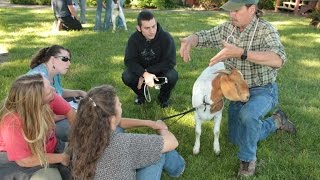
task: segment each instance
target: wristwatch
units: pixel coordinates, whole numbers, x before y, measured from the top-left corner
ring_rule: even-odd
[[[247,58],[247,50],[245,48],[244,51],[242,55],[241,56],[241,60],[246,60]]]

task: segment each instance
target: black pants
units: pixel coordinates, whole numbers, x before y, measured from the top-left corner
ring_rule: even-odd
[[[169,100],[172,89],[174,88],[178,79],[178,72],[174,69],[167,70],[169,71],[158,73],[160,74],[154,74],[158,77],[167,77],[168,81],[168,83],[162,85],[160,91],[160,93],[158,97],[159,101],[162,102]],[[140,90],[137,87],[139,79],[139,76],[131,72],[130,73],[127,69],[123,72],[122,76],[122,80],[124,83],[126,85],[132,89],[138,97],[144,97],[144,92],[143,88],[144,84]],[[156,81],[154,81],[157,83],[160,83]]]
[[[81,24],[77,19],[70,16],[66,16],[68,17],[61,17],[57,19],[61,19],[62,26],[63,30],[68,30],[66,31],[73,30],[82,30],[83,28]]]

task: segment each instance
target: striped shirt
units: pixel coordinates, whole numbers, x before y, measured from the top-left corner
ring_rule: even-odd
[[[271,24],[264,20],[255,17],[250,23],[244,30],[243,32],[240,32],[239,28],[232,25],[231,22],[226,22],[209,30],[203,30],[195,33],[198,37],[198,42],[197,47],[223,48],[222,41],[229,41],[227,42],[235,45],[235,46],[246,49],[248,51],[270,51],[278,54],[285,64],[286,60],[287,60],[285,51],[283,46],[280,41],[280,37],[278,32]],[[239,58],[230,58],[225,61],[230,64],[237,68],[237,69],[241,71],[250,88],[258,86],[263,86],[276,80],[277,72],[278,68],[268,67],[270,66],[261,65],[245,60],[244,61]],[[255,32],[256,23],[258,22],[256,32]],[[250,42],[253,37],[250,49]]]

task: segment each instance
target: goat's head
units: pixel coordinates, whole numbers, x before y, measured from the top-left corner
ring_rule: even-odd
[[[227,70],[220,70],[216,73],[220,73],[220,85],[223,96],[228,99],[232,101],[236,101],[247,102],[249,98],[249,89],[247,83],[244,79],[242,73],[238,70],[236,68],[232,67],[231,71]]]

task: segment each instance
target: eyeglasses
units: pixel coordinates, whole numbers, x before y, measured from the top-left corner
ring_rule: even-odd
[[[71,63],[71,58],[64,56],[54,56],[55,58],[59,58],[61,60],[65,62],[70,61]]]

